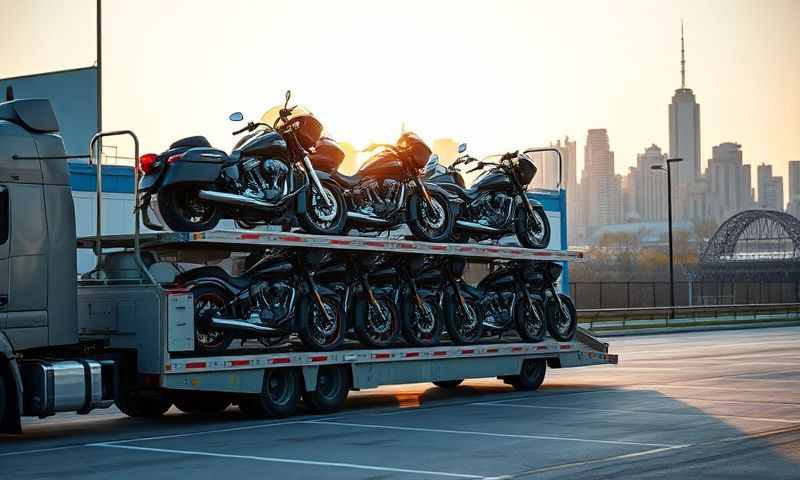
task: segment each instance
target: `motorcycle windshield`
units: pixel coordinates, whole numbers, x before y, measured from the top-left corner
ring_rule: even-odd
[[[273,126],[273,128],[278,128],[284,123],[280,116],[280,112],[284,108],[283,105],[277,105],[267,110],[262,116],[260,120],[263,123]],[[286,120],[287,123],[293,119],[305,116],[313,117],[313,114],[305,107],[298,105],[293,108],[291,113]]]

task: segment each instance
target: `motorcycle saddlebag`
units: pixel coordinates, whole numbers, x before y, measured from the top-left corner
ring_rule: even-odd
[[[227,159],[227,154],[223,151],[211,148],[193,148],[188,150],[180,157],[176,159],[173,163],[168,165],[161,186],[162,188],[170,185],[179,184],[206,184],[215,182],[219,178],[221,170]]]

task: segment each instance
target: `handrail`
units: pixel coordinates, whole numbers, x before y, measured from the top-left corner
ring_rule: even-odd
[[[577,314],[583,313],[587,314],[596,313],[606,313],[627,312],[636,313],[640,312],[665,311],[685,311],[708,310],[733,309],[758,309],[781,308],[793,307],[800,308],[800,303],[796,302],[788,303],[749,304],[708,305],[681,306],[631,307],[610,308],[590,309],[578,309]]]
[[[131,137],[134,143],[134,257],[138,266],[153,286],[160,287],[160,286],[144,263],[141,257],[140,242],[139,178],[140,167],[139,162],[139,143],[138,138],[132,130],[118,130],[117,131],[99,132],[92,137],[89,147],[89,164],[96,164],[96,242],[94,248],[97,259],[96,271],[102,271],[104,260],[101,243],[102,239],[102,152],[98,151],[97,162],[93,162],[97,143],[101,138],[113,136],[127,135]]]
[[[556,190],[561,190],[563,172],[562,171],[563,159],[560,150],[554,147],[531,147],[533,148],[528,148],[523,151],[524,154],[531,153],[535,153],[546,152],[551,151],[556,153],[558,157],[558,163],[559,171],[558,182],[556,186]]]

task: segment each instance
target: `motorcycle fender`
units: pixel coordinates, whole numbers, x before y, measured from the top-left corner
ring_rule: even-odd
[[[240,292],[238,289],[223,280],[223,279],[216,276],[208,276],[204,277],[197,278],[185,283],[182,287],[191,289],[192,287],[201,285],[205,284],[209,284],[214,285],[229,291],[231,294],[236,295]]]
[[[426,182],[425,187],[431,192],[435,192],[439,193],[444,196],[451,205],[458,205],[464,202],[463,200],[455,194],[451,192],[437,184],[431,183]]]
[[[462,281],[459,285],[459,288],[464,296],[464,297],[471,298],[475,300],[480,300],[484,296],[484,292],[480,289],[471,285],[467,284],[468,283]]]
[[[159,168],[152,170],[141,178],[139,184],[139,191],[143,193],[147,193],[153,191],[157,189],[161,179],[165,170],[163,167],[159,167]]]
[[[529,203],[533,209],[544,209],[543,205],[537,200],[529,197],[527,199]],[[522,201],[518,199],[517,203],[520,205]]]
[[[183,184],[207,184],[216,182],[220,175],[224,163],[227,156],[224,151],[208,148],[194,148],[187,151],[181,159],[170,165],[168,165],[163,175],[160,188],[164,188],[172,185]]]

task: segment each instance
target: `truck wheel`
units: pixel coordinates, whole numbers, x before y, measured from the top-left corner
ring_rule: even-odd
[[[214,392],[182,392],[173,398],[174,405],[181,411],[185,413],[202,413],[207,414],[223,412],[231,403],[230,398],[222,394]]]
[[[169,228],[176,232],[198,232],[211,230],[218,224],[221,218],[220,209],[213,204],[202,200],[198,197],[198,188],[172,187],[166,188],[158,193],[158,207],[162,217]]]
[[[516,390],[523,391],[535,391],[540,387],[544,379],[546,371],[546,361],[543,359],[529,359],[523,361],[520,374],[504,378],[505,382],[513,386]]]
[[[463,379],[459,379],[455,380],[435,381],[434,380],[433,384],[438,387],[444,389],[455,389],[463,383]]]
[[[270,368],[265,371],[261,393],[247,396],[240,401],[240,409],[248,416],[259,418],[285,418],[295,414],[301,391],[301,378],[297,370],[293,368]]]
[[[355,306],[354,328],[358,339],[364,346],[382,348],[390,346],[396,341],[401,329],[401,319],[396,305],[391,297],[387,295],[375,295],[377,308],[370,303],[365,296],[359,297]],[[382,310],[383,318],[381,318],[381,313],[378,309]]]
[[[161,416],[172,406],[172,402],[163,391],[157,390],[140,391],[129,390],[121,392],[115,403],[121,412],[131,417],[140,417],[155,418]]]
[[[329,365],[319,367],[317,379],[317,386],[315,391],[303,391],[302,395],[307,407],[315,413],[323,414],[332,413],[340,410],[343,406],[349,393],[350,383],[348,372],[343,366]]]

